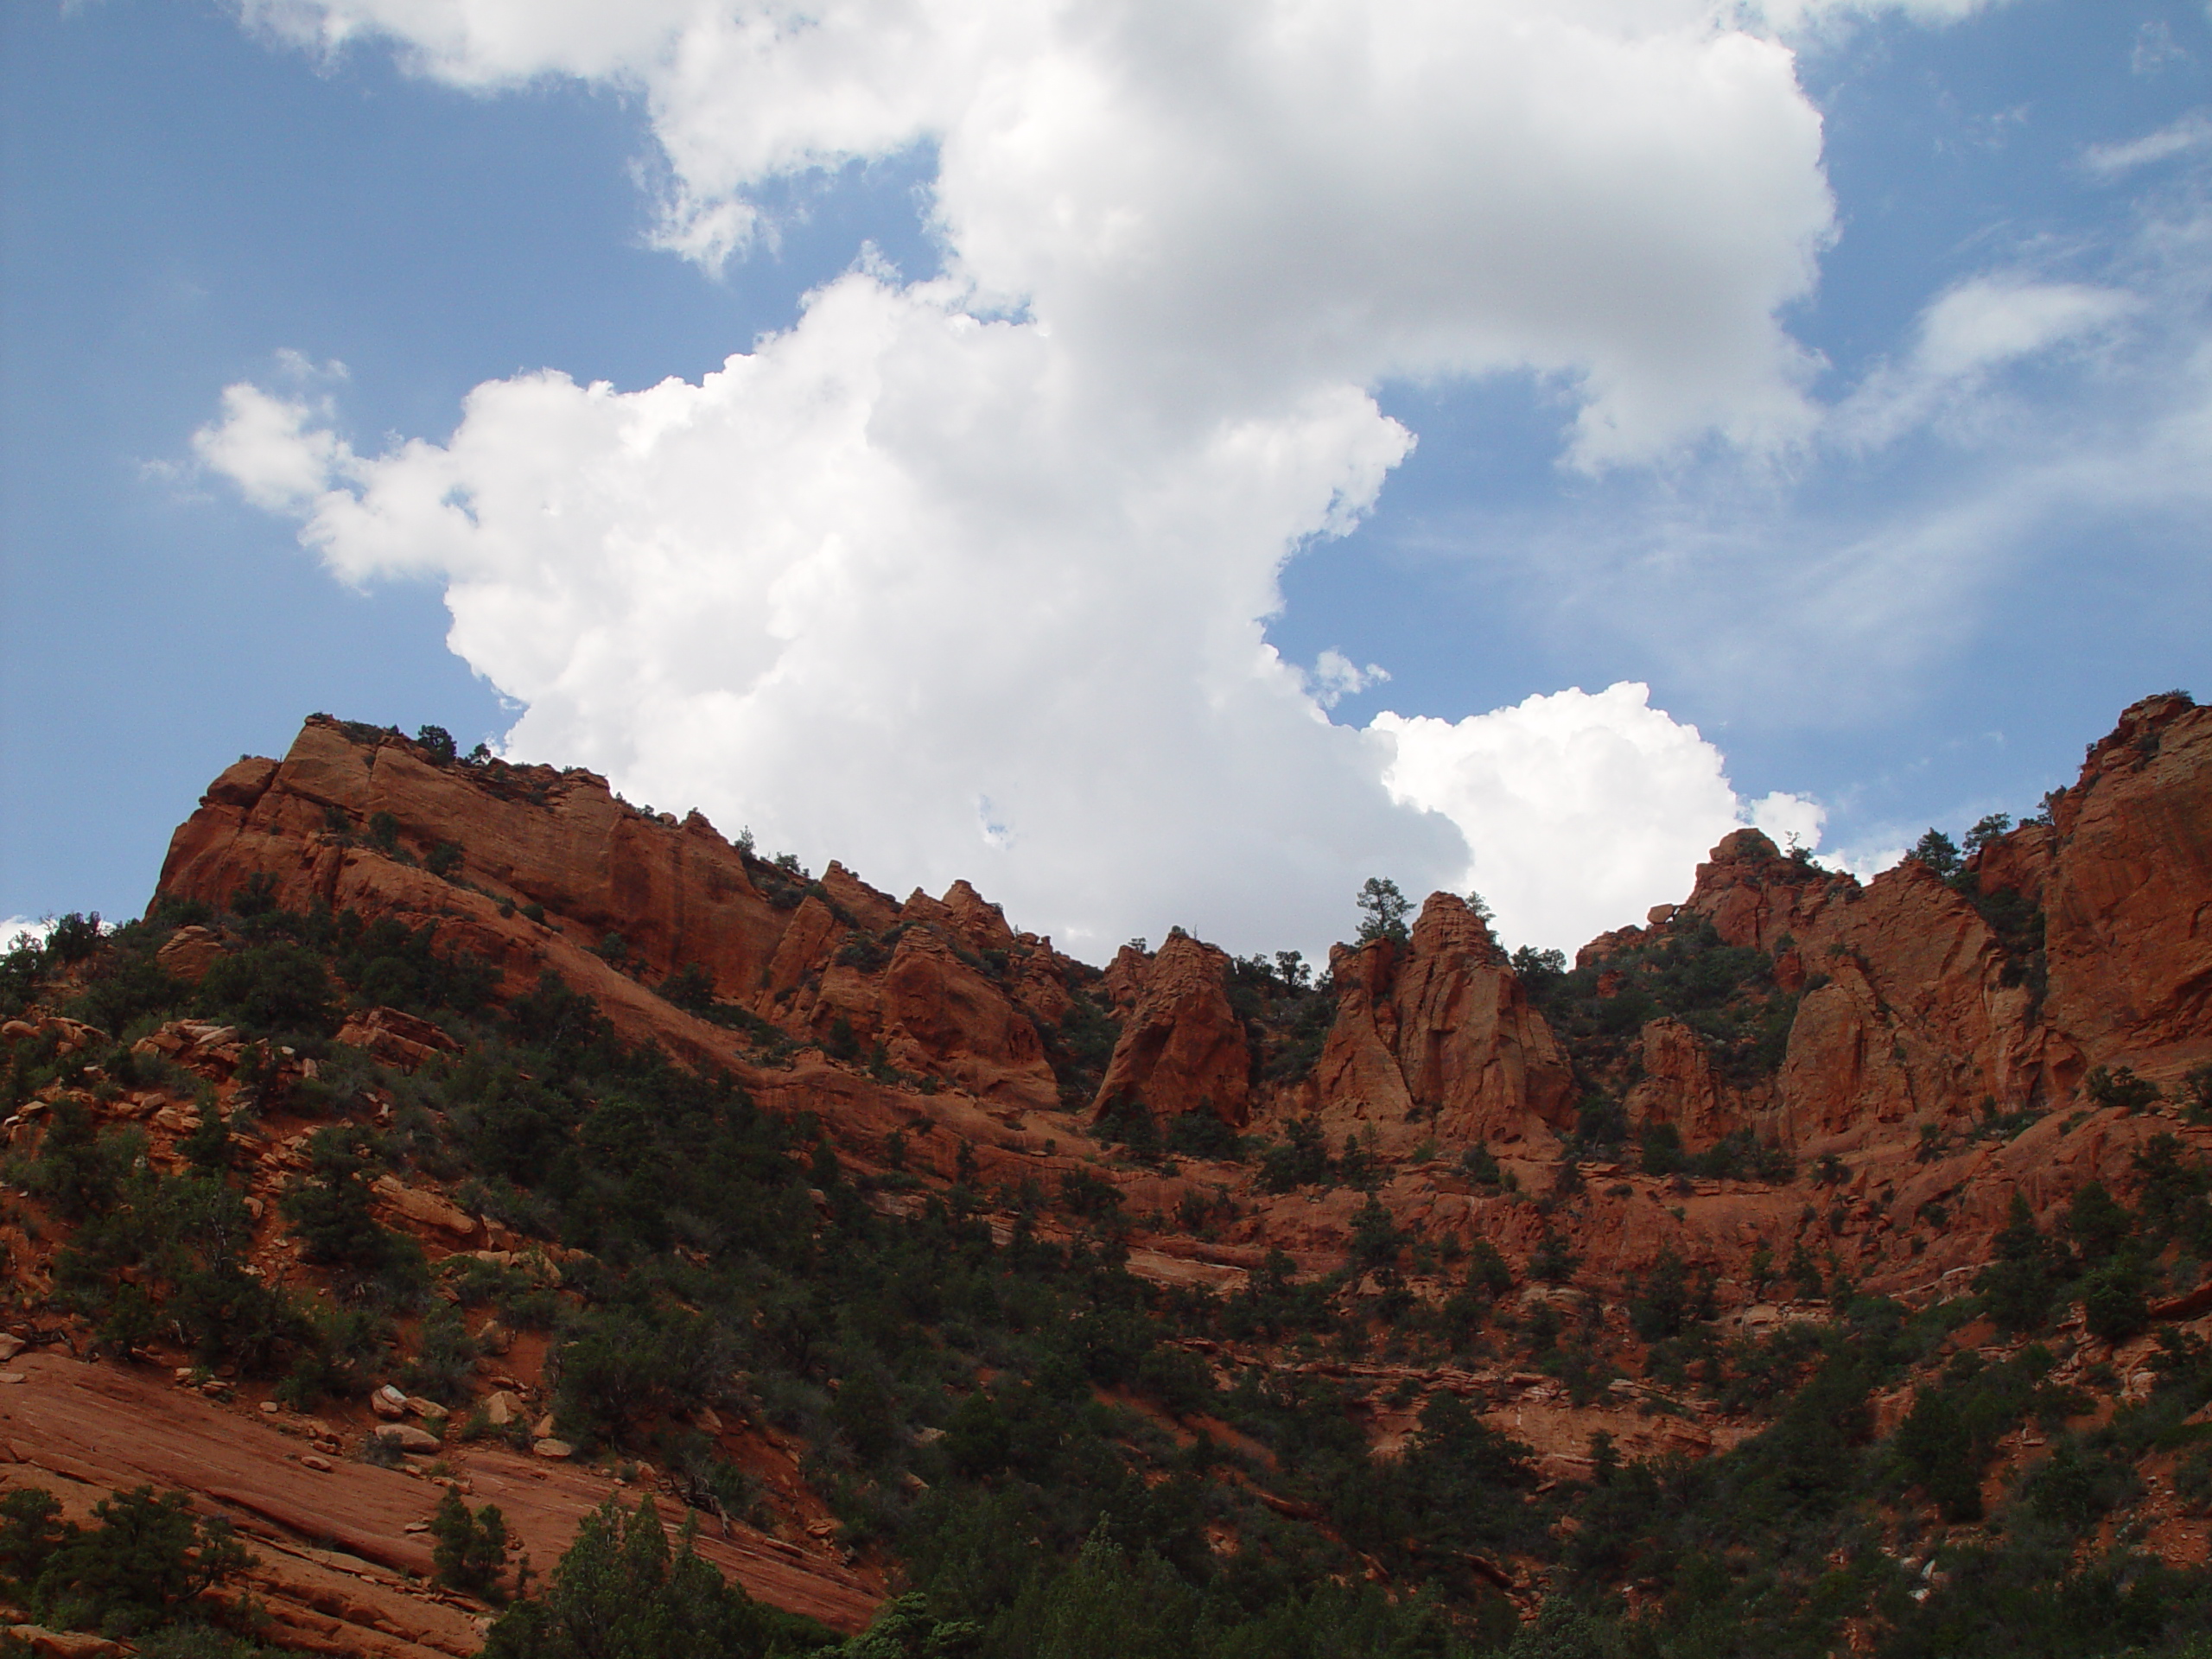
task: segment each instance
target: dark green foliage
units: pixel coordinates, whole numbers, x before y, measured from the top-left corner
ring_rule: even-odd
[[[1949,836],[1932,827],[1920,838],[1909,855],[1938,876],[1947,880],[1959,872],[1962,864],[1959,847]]]
[[[1524,944],[1515,950],[1510,958],[1511,966],[1535,1001],[1542,1001],[1566,976],[1569,968],[1564,953],[1557,949],[1540,949]]]
[[[703,1014],[713,1009],[716,1003],[713,982],[704,967],[692,963],[676,971],[656,988],[656,994],[674,1006],[689,1012]]]
[[[1795,1013],[1796,999],[1777,989],[1771,958],[1759,950],[1726,945],[1708,919],[1684,912],[1645,942],[1583,967],[1566,969],[1531,957],[1522,975],[1532,1001],[1594,1074],[1626,1062],[1645,1022],[1664,1015],[1681,1020],[1706,1039],[1721,1071],[1738,1082],[1749,1083],[1778,1064]]]
[[[397,851],[399,824],[396,817],[387,810],[379,810],[370,816],[366,824],[367,837],[371,843],[388,855]],[[234,899],[232,908],[241,909]]]
[[[1166,1140],[1166,1150],[1177,1156],[1217,1161],[1234,1162],[1243,1160],[1243,1142],[1237,1133],[1213,1112],[1201,1109],[1181,1114],[1169,1122]]]
[[[1333,1185],[1339,1169],[1328,1153],[1325,1136],[1318,1120],[1310,1117],[1293,1121],[1285,1127],[1285,1142],[1264,1152],[1262,1162],[1262,1185],[1270,1192],[1287,1192],[1305,1185]]]
[[[142,1020],[180,1008],[187,996],[186,988],[160,968],[153,954],[164,932],[137,926],[116,935],[84,969],[85,991],[68,1004],[68,1013],[103,1030],[118,1034]]]
[[[2148,1271],[2139,1259],[2130,1252],[2115,1255],[2084,1274],[2079,1286],[2086,1327],[2092,1335],[2109,1342],[2122,1342],[2139,1334],[2150,1324],[2147,1304]]]
[[[204,1091],[199,1105],[200,1123],[177,1141],[177,1150],[192,1167],[204,1174],[219,1175],[231,1166],[234,1153],[233,1140],[227,1123],[210,1091]]]
[[[1580,1146],[1593,1154],[1615,1148],[1628,1139],[1629,1128],[1625,1114],[1618,1101],[1594,1094],[1585,1097],[1579,1108],[1574,1137]]]
[[[1411,910],[1410,902],[1392,880],[1370,876],[1363,882],[1355,901],[1362,915],[1356,937],[1363,943],[1382,938],[1402,944],[1410,937],[1406,919]]]
[[[131,1128],[97,1128],[88,1109],[79,1101],[66,1098],[56,1105],[40,1145],[39,1157],[28,1166],[25,1185],[64,1219],[75,1220],[105,1214],[118,1202],[124,1181],[145,1152],[143,1134]]]
[[[1985,1311],[2003,1329],[2018,1332],[2038,1330],[2047,1319],[2056,1292],[2067,1274],[2063,1253],[2037,1228],[2024,1198],[2017,1192],[2012,1198],[2006,1226],[1995,1241],[1995,1260],[1977,1276],[1974,1285]]]
[[[1119,1038],[1120,1024],[1109,1011],[1080,988],[1071,987],[1071,1007],[1057,1029],[1039,1026],[1046,1058],[1058,1080],[1062,1105],[1071,1108],[1086,1105],[1096,1094]]]
[[[442,841],[434,846],[425,856],[423,862],[424,868],[429,873],[442,879],[453,879],[461,868],[465,857],[464,850],[459,843],[450,841]]]
[[[252,1033],[327,1035],[337,1028],[337,1003],[323,960],[299,944],[280,940],[225,954],[210,967],[198,987],[198,1002],[202,1012],[233,1021]]]
[[[253,1373],[271,1373],[313,1333],[289,1300],[244,1269],[254,1224],[243,1200],[219,1176],[204,1172],[175,1178],[142,1167],[123,1185],[114,1208],[82,1224],[55,1262],[56,1299],[92,1322],[96,1338],[119,1354],[161,1332],[184,1341],[204,1363],[230,1361]]]
[[[575,1541],[558,1563],[542,1596],[514,1604],[494,1624],[482,1651],[485,1659],[760,1659],[793,1648],[779,1637],[792,1623],[761,1608],[696,1555],[688,1530],[672,1550],[650,1500],[626,1515],[611,1496],[599,1510],[585,1518]]]
[[[2131,1465],[2118,1459],[2086,1449],[2078,1438],[2069,1436],[2057,1441],[2050,1456],[2027,1471],[2019,1483],[2018,1502],[2034,1520],[2069,1537],[2089,1532],[2104,1515],[2136,1495],[2140,1484]]]
[[[2062,1229],[2077,1247],[2085,1263],[2094,1266],[2108,1262],[2127,1242],[2134,1230],[2134,1217],[2107,1193],[2101,1182],[2093,1179],[2074,1192],[2062,1222]]]
[[[2155,1106],[2160,1097],[2157,1085],[2139,1077],[2128,1067],[2108,1068],[2101,1065],[2091,1069],[2084,1081],[2084,1092],[2094,1105],[2133,1113]]]
[[[1354,1219],[1349,1255],[1354,1266],[1363,1270],[1393,1270],[1408,1241],[1398,1230],[1389,1211],[1372,1194]]]
[[[1495,1188],[1503,1185],[1503,1179],[1497,1161],[1486,1145],[1478,1142],[1467,1147],[1461,1155],[1460,1167],[1470,1179],[1480,1185]]]
[[[1096,1221],[1107,1221],[1117,1215],[1123,1203],[1122,1192],[1111,1184],[1083,1170],[1068,1171],[1062,1177],[1060,1195],[1063,1206],[1072,1214]]]
[[[1899,1478],[1918,1488],[1949,1521],[1976,1520],[1981,1516],[1980,1478],[2002,1439],[2050,1392],[2038,1388],[2052,1361],[2050,1352],[2033,1344],[2015,1358],[1988,1366],[1970,1352],[1955,1357],[1940,1384],[1923,1387],[1891,1441],[1890,1454]]]
[[[434,1304],[422,1324],[416,1355],[402,1378],[410,1391],[447,1405],[465,1402],[480,1351],[478,1343],[468,1334],[461,1309],[441,1300]]]
[[[91,1529],[56,1521],[58,1508],[45,1493],[21,1488],[0,1502],[0,1567],[35,1615],[59,1629],[92,1629],[118,1637],[156,1630],[197,1611],[191,1605],[204,1591],[241,1571],[251,1560],[224,1520],[194,1521],[188,1496],[177,1491],[157,1497],[150,1486],[116,1494],[95,1504]]]
[[[87,915],[72,912],[55,921],[45,942],[45,955],[53,963],[65,966],[81,963],[92,957],[101,948],[103,931],[100,914],[97,911]]]
[[[60,1502],[42,1488],[18,1487],[0,1497],[0,1594],[26,1601],[48,1561],[76,1529],[61,1521]]]
[[[454,1589],[492,1599],[501,1599],[499,1581],[505,1568],[506,1528],[498,1506],[486,1504],[473,1514],[456,1491],[447,1489],[429,1522],[434,1568],[439,1581]]]
[[[1640,1281],[1630,1281],[1628,1307],[1630,1325],[1637,1336],[1648,1343],[1680,1337],[1692,1323],[1707,1320],[1713,1317],[1713,1288],[1709,1279],[1694,1283],[1681,1256],[1669,1245],[1662,1248],[1650,1271]]]
[[[447,728],[433,724],[426,724],[419,728],[416,741],[425,759],[434,765],[442,766],[452,764],[456,758],[457,747],[454,739]]]
[[[1681,1168],[1684,1157],[1679,1131],[1673,1123],[1658,1122],[1647,1124],[1639,1135],[1639,1165],[1643,1173],[1661,1176],[1673,1174]]]
[[[1529,1262],[1529,1273],[1533,1279],[1549,1284],[1564,1284],[1572,1281],[1579,1265],[1579,1259],[1571,1249],[1565,1237],[1553,1229],[1548,1227]]]
[[[1796,1178],[1796,1161],[1777,1144],[1760,1142],[1748,1128],[1731,1131],[1702,1153],[1693,1154],[1683,1152],[1678,1130],[1669,1123],[1648,1124],[1639,1135],[1639,1163],[1643,1173],[1658,1175],[1683,1174],[1715,1179],[1739,1179],[1785,1183]]]
[[[1546,1600],[1535,1618],[1522,1628],[1504,1649],[1504,1659],[1607,1659],[1600,1627],[1585,1612],[1563,1599],[1553,1598]]]
[[[346,1270],[343,1281],[350,1294],[396,1302],[418,1293],[428,1274],[420,1248],[408,1236],[390,1231],[375,1222],[371,1209],[371,1185],[379,1163],[377,1137],[360,1127],[346,1123],[316,1130],[308,1143],[311,1174],[293,1183],[282,1196],[279,1205],[312,1262]]]

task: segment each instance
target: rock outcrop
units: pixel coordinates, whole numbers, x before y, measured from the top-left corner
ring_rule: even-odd
[[[1173,1117],[1193,1112],[1209,1112],[1232,1127],[1243,1128],[1250,1119],[1252,1057],[1246,1033],[1225,993],[1229,959],[1224,952],[1178,931],[1142,968],[1142,981],[1094,1103],[1103,1111],[1127,1100],[1160,1117]]]
[[[2198,708],[2176,695],[2145,699],[2126,710],[2114,731],[2090,749],[2081,780],[2053,804],[2051,868],[2041,898],[2047,919],[2050,1017],[2079,1045],[2088,1065],[2127,1058],[2144,1076],[2167,1077],[2212,1060],[2212,708]]]
[[[851,1046],[856,1058],[881,1046],[892,1064],[1003,1107],[1046,1107],[1058,1097],[1036,1022],[1065,1017],[1070,963],[1045,941],[1014,933],[1000,911],[961,880],[939,900],[917,892],[901,906],[834,863],[818,884],[727,842],[696,811],[683,820],[630,807],[588,771],[438,761],[398,735],[315,716],[282,762],[243,760],[221,775],[171,842],[158,894],[224,906],[254,881],[276,906],[304,911],[319,905],[436,928],[440,950],[465,951],[498,970],[503,998],[527,992],[549,971],[596,1000],[627,1040],[657,1040],[681,1057],[728,1065],[742,1058],[727,1030],[672,1007],[650,989],[680,970],[699,977],[715,999],[756,1014],[800,1039]],[[346,1039],[384,1052],[408,1039],[391,1025]],[[196,963],[219,948],[210,939],[179,935]]]
[[[1338,999],[1337,1017],[1316,1071],[1316,1103],[1322,1122],[1335,1135],[1373,1130],[1377,1146],[1399,1152],[1431,1137],[1450,1146],[1546,1136],[1572,1119],[1573,1069],[1547,1023],[1529,1007],[1524,988],[1484,922],[1459,897],[1440,893],[1430,896],[1404,945],[1383,938],[1332,952]]]

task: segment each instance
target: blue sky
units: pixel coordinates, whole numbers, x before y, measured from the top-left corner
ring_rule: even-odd
[[[512,742],[516,753],[607,770],[626,791],[904,887],[964,874],[1088,955],[1181,920],[1241,950],[1344,932],[1357,871],[1490,893],[1509,938],[1566,945],[1678,892],[1715,824],[1753,816],[1866,864],[1927,825],[2030,808],[2135,696],[2206,682],[2205,320],[2212,28],[2200,3],[1789,8],[1733,36],[1691,14],[1624,24],[1593,0],[1587,30],[1652,48],[1631,58],[1528,30],[1514,3],[1476,7],[1501,34],[1412,42],[1447,68],[1528,51],[1526,115],[1363,105],[1301,58],[1188,106],[1172,83],[1223,43],[1201,29],[1171,54],[1082,35],[966,41],[926,7],[878,3],[817,50],[678,74],[641,8],[461,6],[437,29],[367,0],[250,7],[101,0],[6,11],[0,250],[0,555],[9,644],[0,706],[0,916],[143,906],[171,828],[239,752],[277,753],[310,709]],[[691,404],[527,390],[540,370],[624,397],[709,375],[767,335],[745,383]],[[699,429],[699,454],[630,467],[620,421]],[[597,493],[543,531],[549,451]],[[861,33],[889,19],[924,33],[887,70]],[[1244,179],[1228,211],[1184,181],[1200,162]],[[1680,133],[1688,162],[1644,180],[1643,156]],[[1644,683],[1652,717],[1634,700],[1541,701]],[[1719,63],[1738,101],[1717,115],[1698,103]],[[1403,48],[1349,0],[1337,23]],[[465,523],[413,505],[430,479]],[[1138,259],[1098,227],[1138,224]]]

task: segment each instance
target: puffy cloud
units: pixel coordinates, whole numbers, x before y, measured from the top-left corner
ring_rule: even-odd
[[[250,20],[328,50],[368,35],[399,41],[422,72],[480,88],[562,74],[642,89],[670,170],[668,242],[709,259],[746,245],[761,222],[753,197],[773,179],[924,145],[935,148],[934,215],[951,270],[987,308],[1022,309],[1071,343],[1071,365],[1146,399],[1231,410],[1333,381],[1365,385],[1385,375],[1528,371],[1560,377],[1579,400],[1573,454],[1589,466],[1654,456],[1715,429],[1751,445],[1790,442],[1811,420],[1798,387],[1813,364],[1776,321],[1777,309],[1807,293],[1834,215],[1819,162],[1821,125],[1780,44],[1717,24],[1705,0],[1319,0],[1251,6],[1153,0],[1048,5],[916,0],[729,4],[646,0],[620,7],[483,0],[245,0]]]
[[[1358,880],[1381,868],[1419,886],[1451,878],[1465,858],[1451,825],[1396,809],[1380,787],[1376,741],[1329,723],[1261,636],[1285,549],[1353,519],[1407,446],[1407,435],[1354,391],[1319,394],[1277,418],[1189,429],[1136,423],[1103,452],[1095,412],[1055,397],[1061,357],[1033,327],[976,321],[934,294],[855,272],[812,297],[800,323],[694,385],[677,380],[628,395],[544,373],[478,387],[452,440],[361,457],[292,410],[272,418],[258,396],[237,395],[200,448],[214,466],[245,454],[250,479],[327,471],[295,493],[308,539],[349,580],[427,571],[447,582],[454,649],[529,709],[508,740],[514,752],[602,768],[634,798],[689,806],[817,861],[834,855],[887,883],[978,881],[1025,924],[1095,950],[1177,923],[1246,944],[1323,943],[1342,930]],[[269,454],[268,433],[292,433],[293,456]]]
[[[1361,668],[1333,647],[1319,652],[1313,671],[1305,678],[1308,691],[1322,708],[1333,709],[1343,698],[1389,681],[1392,677],[1381,665],[1370,663]]]
[[[1649,904],[1683,897],[1689,871],[1715,842],[1748,820],[1784,844],[1817,845],[1824,814],[1817,804],[1778,793],[1745,806],[1729,785],[1721,753],[1696,730],[1649,706],[1646,685],[1623,682],[1593,696],[1576,688],[1457,721],[1384,714],[1372,722],[1395,747],[1384,781],[1397,799],[1447,817],[1462,830],[1472,856],[1463,880],[1491,900],[1505,938],[1547,944],[1580,943],[1606,929],[1638,920]]]
[[[452,440],[359,456],[294,405],[277,417],[244,395],[200,444],[213,465],[248,455],[248,476],[292,479],[306,537],[347,579],[429,572],[447,582],[454,649],[529,710],[509,738],[512,752],[602,768],[634,798],[688,806],[814,860],[836,855],[878,880],[941,887],[964,874],[1007,903],[1016,920],[1089,951],[1178,922],[1242,949],[1321,946],[1345,931],[1358,880],[1384,872],[1414,891],[1465,883],[1471,830],[1477,875],[1519,937],[1568,946],[1684,889],[1691,865],[1737,811],[1712,747],[1645,705],[1642,687],[1540,700],[1457,728],[1383,715],[1367,732],[1336,725],[1261,636],[1286,550],[1355,519],[1408,441],[1362,393],[1319,395],[1281,417],[1192,430],[1136,423],[1102,454],[1094,412],[1055,399],[1059,355],[1033,327],[976,321],[933,294],[855,272],[813,297],[800,324],[705,378],[626,394],[544,373],[478,387]],[[1610,849],[1602,881],[1568,858],[1539,868],[1538,842],[1580,833]],[[1316,671],[1325,688],[1363,674],[1338,654]],[[1422,741],[1431,728],[1461,734],[1453,754]],[[290,434],[296,454],[270,454],[268,433]]]
[[[1800,388],[1814,364],[1777,321],[1809,288],[1834,220],[1813,111],[1784,45],[1700,0],[1286,0],[1268,4],[645,0],[240,0],[252,24],[324,53],[385,38],[422,73],[483,90],[563,75],[640,92],[666,162],[665,243],[712,263],[763,233],[766,186],[806,171],[918,149],[936,159],[930,208],[944,270],[913,283],[866,264],[809,297],[798,321],[702,378],[626,391],[545,372],[478,386],[450,439],[357,454],[313,399],[232,386],[198,452],[354,581],[409,572],[446,583],[454,651],[528,710],[508,740],[516,753],[596,766],[623,787],[899,885],[973,877],[1024,924],[1091,950],[1179,922],[1236,946],[1319,945],[1344,932],[1358,880],[1380,872],[1417,891],[1477,876],[1517,937],[1567,946],[1682,892],[1693,861],[1738,816],[1717,753],[1628,687],[1532,702],[1459,724],[1385,716],[1363,732],[1329,721],[1338,698],[1383,676],[1328,652],[1305,675],[1265,644],[1284,560],[1357,522],[1413,440],[1369,396],[1383,378],[1534,372],[1571,410],[1567,458],[1592,471],[1679,454],[1715,433],[1755,453],[1801,442],[1815,423]],[[1603,880],[1540,873],[1532,851],[1541,838],[1605,850]]]

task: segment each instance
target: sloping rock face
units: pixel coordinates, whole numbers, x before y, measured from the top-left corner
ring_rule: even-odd
[[[2137,703],[2089,753],[2079,784],[2053,798],[2050,823],[2030,823],[1988,843],[1968,861],[1969,893],[1962,893],[1912,859],[1863,885],[1784,856],[1758,830],[1738,830],[1713,849],[1681,912],[1708,922],[1725,942],[1775,955],[1778,982],[1803,988],[1771,1103],[1785,1136],[1801,1154],[1868,1147],[1967,1114],[2041,1109],[2071,1099],[2092,1065],[2127,1064],[2153,1079],[2171,1081],[2212,1058],[2212,713],[2174,696]],[[1646,1033],[1647,1108],[1666,1095],[1717,1112],[1669,1033]],[[1608,934],[1582,953],[1593,962],[1655,938],[1662,924]],[[2006,938],[1988,920],[2005,905],[2030,921]],[[1737,1114],[1766,1109],[1749,1096]]]
[[[1706,1046],[1695,1031],[1677,1019],[1667,1018],[1649,1021],[1641,1031],[1641,1060],[1644,1075],[1630,1090],[1624,1103],[1630,1122],[1638,1128],[1663,1124],[1675,1128],[1684,1150],[1694,1153],[1708,1148],[1746,1119],[1745,1102],[1720,1076]]]
[[[1032,935],[1020,935],[964,881],[938,900],[918,893],[900,906],[836,863],[814,884],[726,842],[702,816],[652,815],[623,803],[588,771],[436,762],[404,738],[317,716],[308,720],[283,761],[244,760],[223,773],[172,841],[157,895],[227,904],[252,880],[267,879],[276,904],[303,911],[318,904],[437,926],[441,949],[467,950],[499,971],[504,995],[528,991],[549,970],[599,1001],[626,1039],[661,1040],[680,1057],[728,1065],[737,1057],[727,1032],[677,1011],[646,988],[680,969],[702,973],[713,994],[804,1039],[830,1038],[885,1049],[894,1065],[1005,1106],[1050,1106],[1057,1093],[1035,1023],[1065,1016],[1071,962]],[[988,952],[1002,963],[1004,987],[972,966]]]
[[[1178,931],[1142,968],[1141,986],[1101,1083],[1096,1103],[1102,1110],[1125,1099],[1137,1102],[1158,1116],[1176,1116],[1196,1111],[1209,1112],[1233,1128],[1243,1128],[1250,1120],[1252,1060],[1247,1034],[1225,993],[1229,959],[1224,952]]]
[[[2080,783],[2053,806],[2051,872],[2042,896],[2047,915],[2050,1017],[2072,1036],[2093,1065],[2125,1052],[2145,1076],[2164,1076],[2212,1059],[2212,710],[2171,696],[2146,699],[2126,710],[2114,731],[2090,749]]]
[[[1429,897],[1405,945],[1382,938],[1331,953],[1338,995],[1338,1014],[1316,1071],[1318,1115],[1333,1135],[1372,1132],[1380,1149],[1402,1152],[1428,1138],[1455,1147],[1493,1140],[1510,1143],[1563,1126],[1572,1118],[1573,1069],[1547,1023],[1529,1005],[1524,988],[1483,920],[1455,895],[1440,893]]]

